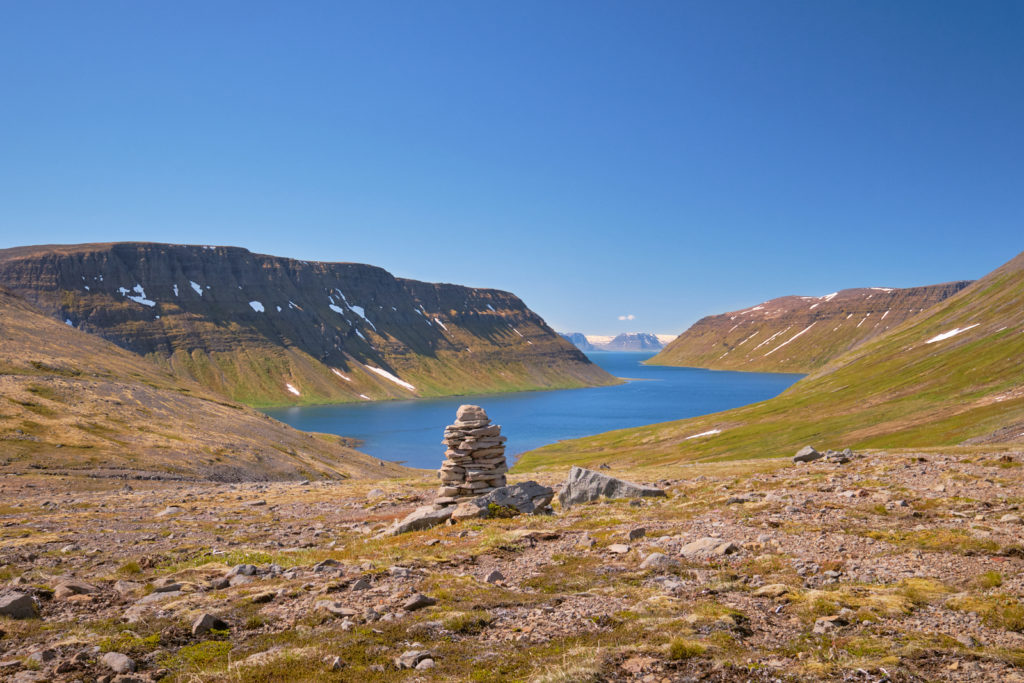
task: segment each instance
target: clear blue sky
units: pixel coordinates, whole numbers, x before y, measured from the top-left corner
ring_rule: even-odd
[[[101,1],[0,0],[0,245],[131,240],[239,245],[260,252],[310,259],[366,262],[406,277],[511,289],[559,330],[609,334],[624,331],[679,332],[699,317],[791,293],[814,295],[852,286],[907,286],[981,276],[1024,248],[1024,2],[920,1],[507,1]]]

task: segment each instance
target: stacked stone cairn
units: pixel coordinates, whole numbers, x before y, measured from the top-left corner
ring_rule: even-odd
[[[501,435],[501,426],[492,424],[483,408],[473,405],[463,405],[458,408],[455,422],[445,428],[442,444],[448,447],[439,474],[442,483],[435,504],[446,505],[456,504],[467,498],[483,495],[506,485],[507,466],[504,453],[507,437]]]

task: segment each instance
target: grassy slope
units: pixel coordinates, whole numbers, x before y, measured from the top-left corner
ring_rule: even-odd
[[[244,479],[334,478],[343,476],[378,477],[408,471],[389,463],[381,466],[377,460],[356,451],[338,437],[302,433],[239,404],[230,402],[197,384],[175,378],[140,357],[103,340],[54,321],[25,302],[0,289],[0,471],[21,471],[28,466],[61,469],[122,469],[231,480]]]
[[[806,443],[832,448],[941,446],[969,441],[1024,440],[1024,258],[1023,254],[956,295],[889,332],[838,358],[823,369],[801,381],[776,399],[708,416],[611,432],[556,444],[525,454],[516,467],[521,471],[546,467],[608,462],[655,464],[700,459],[729,459],[787,455]],[[959,335],[930,344],[924,343],[939,334],[977,324]],[[721,434],[690,439],[686,438],[716,428]]]

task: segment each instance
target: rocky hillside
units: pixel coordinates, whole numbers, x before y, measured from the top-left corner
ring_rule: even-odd
[[[770,457],[790,452],[807,443],[825,442],[840,447],[922,447],[1024,441],[1024,256],[1020,255],[984,278],[838,358],[769,401],[711,415],[566,441],[523,455],[517,469],[604,462],[668,462],[708,458]]]
[[[767,301],[747,309],[703,318],[669,344],[664,350],[648,362],[652,364],[707,368],[712,369],[775,372],[809,372],[870,339],[883,333],[963,289],[971,283],[962,281],[937,285],[902,289],[880,288],[849,289],[819,297],[789,296]]]
[[[361,454],[339,437],[302,433],[240,404],[234,403],[195,383],[172,376],[142,358],[93,335],[86,334],[53,320],[0,288],[0,473],[22,472],[29,468],[54,472],[88,470],[95,475],[176,477],[225,480],[307,479],[391,475],[409,470]]]
[[[612,351],[655,351],[664,348],[656,335],[648,333],[622,333],[618,335],[607,344],[603,346],[603,350]]]
[[[98,680],[190,683],[372,681],[582,683],[586,682],[841,683],[950,681],[1020,683],[1024,650],[1020,600],[1024,572],[1017,505],[1024,478],[1019,455],[999,451],[966,453],[874,452],[841,464],[822,461],[801,465],[778,459],[637,470],[614,469],[612,475],[667,488],[667,497],[594,501],[540,516],[503,514],[394,536],[376,537],[388,524],[434,496],[427,482],[207,485],[136,482],[127,490],[120,483],[40,476],[0,477],[0,610],[30,618],[1,617],[0,676],[12,682]],[[564,471],[537,477],[556,486]],[[136,672],[114,678],[115,667]]]
[[[95,334],[151,360],[181,378],[193,379],[234,399],[253,405],[335,402],[608,384],[616,381],[550,329],[512,293],[395,278],[383,269],[361,264],[308,262],[255,254],[240,248],[137,243],[21,247],[0,251],[0,283],[71,327]]]

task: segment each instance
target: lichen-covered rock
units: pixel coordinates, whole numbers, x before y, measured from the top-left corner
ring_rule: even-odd
[[[660,488],[638,484],[619,479],[591,470],[573,466],[559,496],[559,500],[563,508],[567,508],[577,504],[595,500],[603,496],[609,498],[632,498],[665,496],[666,492]]]

